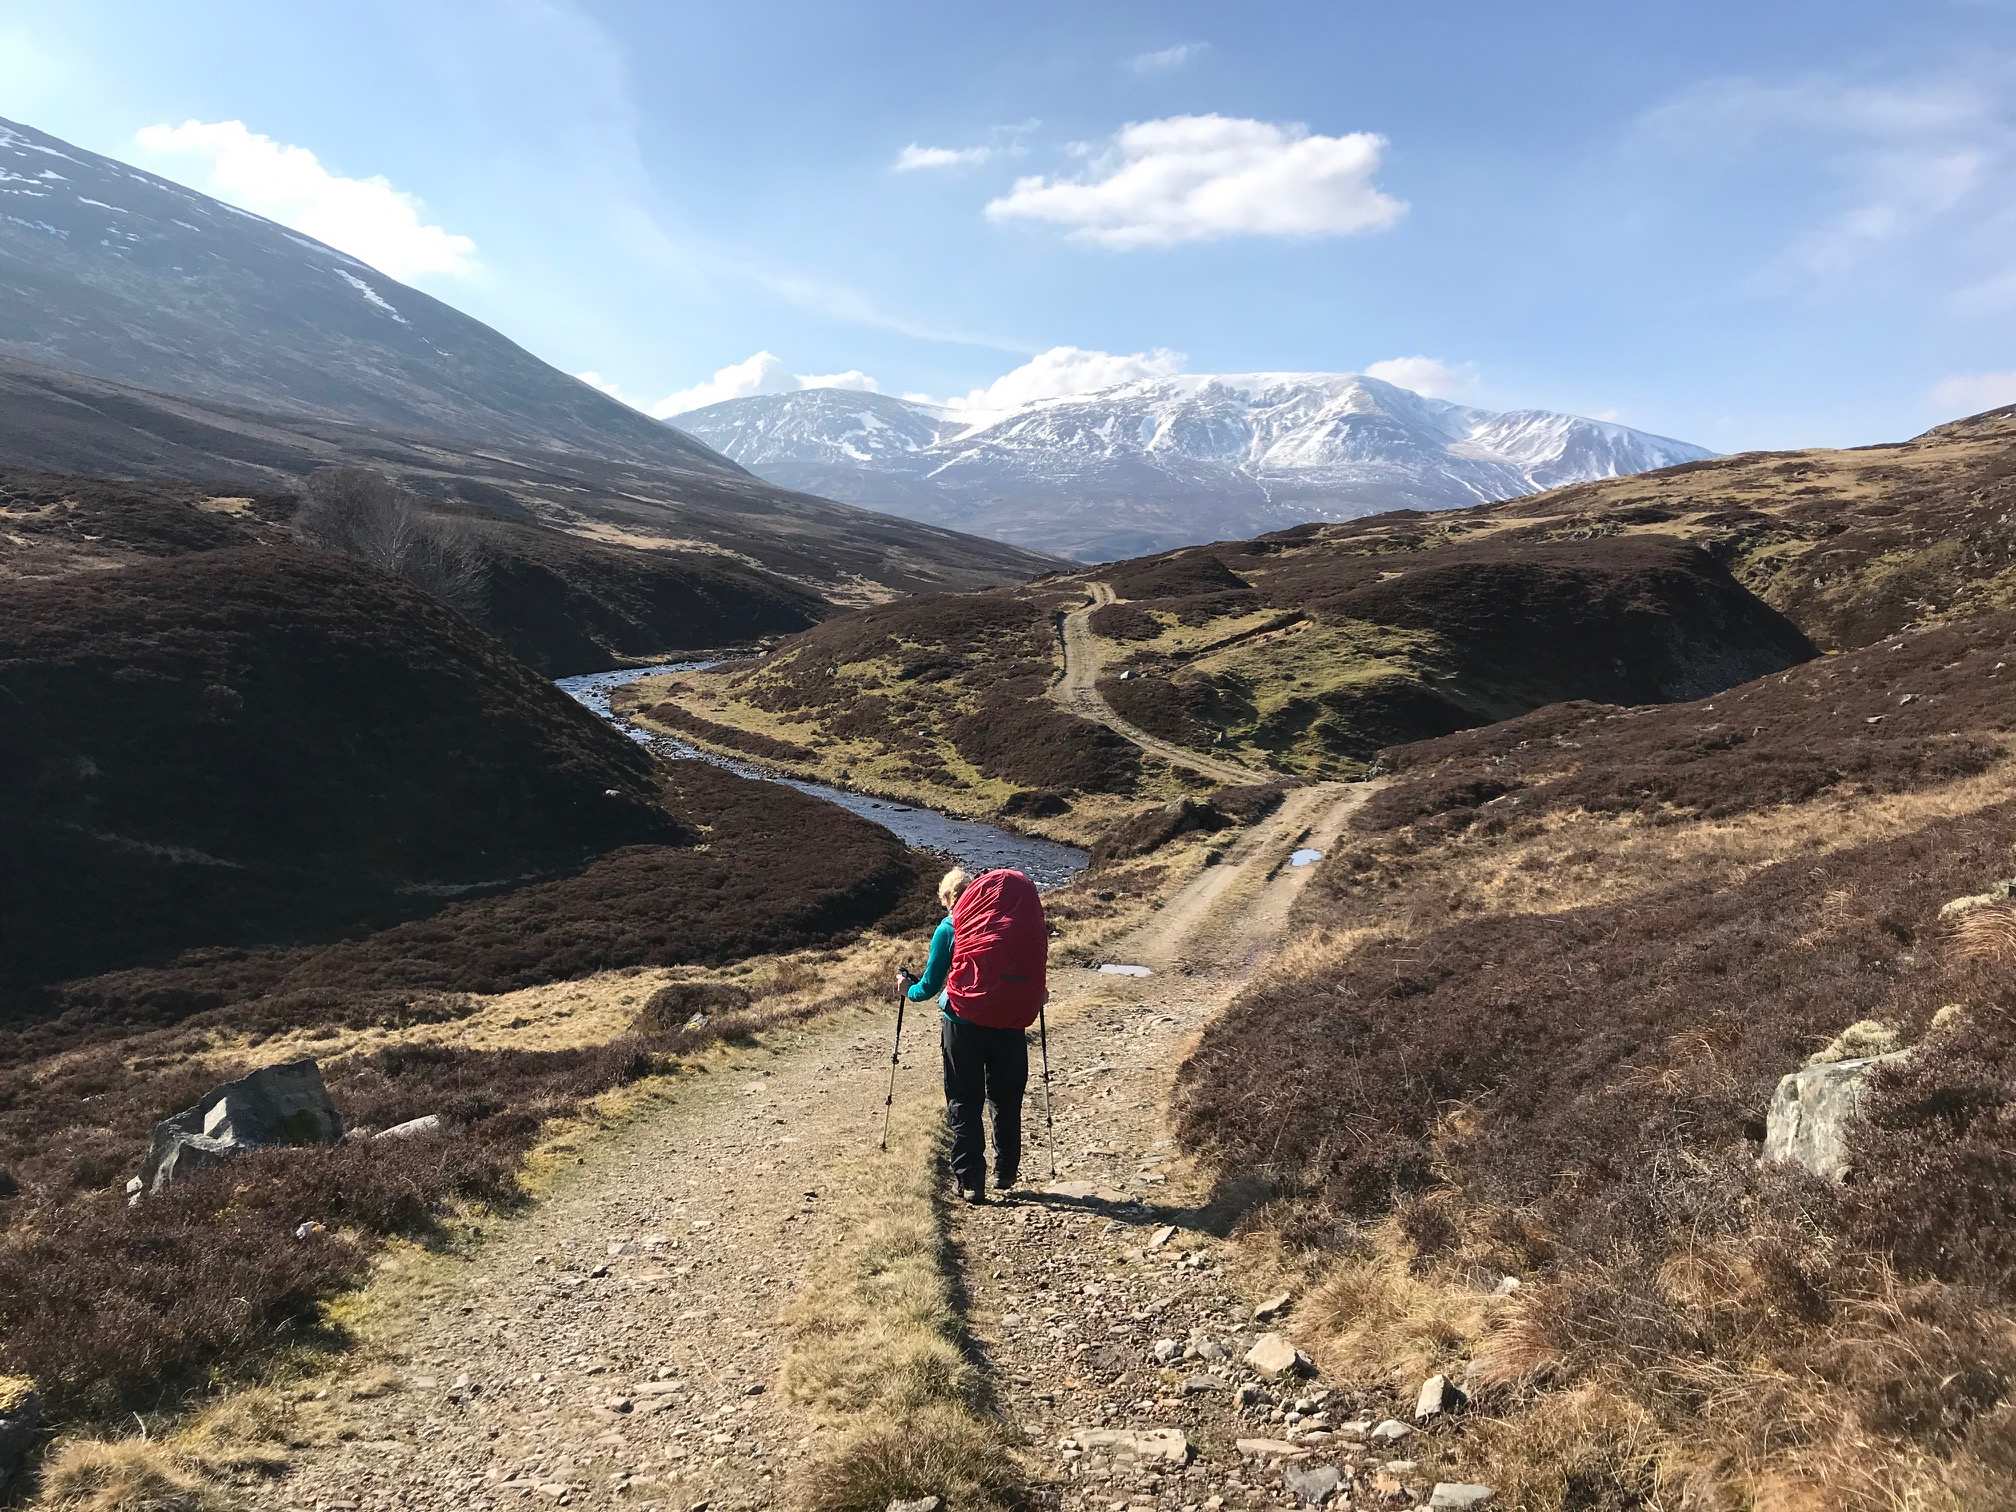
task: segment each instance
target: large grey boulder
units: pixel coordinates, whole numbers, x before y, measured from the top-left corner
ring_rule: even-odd
[[[219,1087],[192,1107],[156,1124],[142,1179],[150,1193],[160,1193],[178,1177],[262,1146],[332,1144],[343,1138],[343,1123],[325,1088],[316,1061],[305,1059],[268,1067]]]
[[[1850,1173],[1846,1133],[1851,1116],[1866,1090],[1868,1076],[1878,1067],[1902,1062],[1910,1052],[1900,1051],[1884,1055],[1811,1064],[1780,1079],[1768,1114],[1762,1159],[1769,1161],[1791,1161],[1828,1180],[1840,1182]]]
[[[0,1376],[0,1491],[4,1491],[22,1470],[42,1428],[42,1415],[40,1398],[32,1383],[22,1378]]]

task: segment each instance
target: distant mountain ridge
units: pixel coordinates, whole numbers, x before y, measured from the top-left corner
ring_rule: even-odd
[[[1049,558],[788,491],[543,362],[491,328],[331,247],[261,217],[22,125],[0,121],[0,466],[105,477],[192,480],[284,493],[327,464],[366,465],[461,513],[588,538],[593,550],[539,549],[581,568],[615,550],[716,558],[724,585],[748,568],[775,576],[785,597],[806,589],[829,603],[867,603],[893,594],[975,588],[1019,579],[1057,565]],[[620,598],[626,589],[604,578],[602,591]],[[598,597],[584,579],[577,603]],[[726,623],[709,611],[694,623]]]
[[[768,480],[1087,561],[1400,508],[1443,508],[1501,500],[1566,484],[1636,473],[1713,456],[1700,446],[1606,422],[1536,410],[1494,412],[1434,399],[1364,375],[1309,373],[1181,375],[1138,381],[1093,394],[1037,401],[1002,414],[974,417],[884,395],[817,389],[727,401],[673,417],[672,423]]]

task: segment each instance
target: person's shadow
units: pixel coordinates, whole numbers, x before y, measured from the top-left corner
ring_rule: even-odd
[[[1181,1232],[1196,1232],[1222,1239],[1228,1237],[1243,1218],[1271,1194],[1269,1186],[1255,1179],[1219,1182],[1206,1202],[1198,1206],[1161,1203],[1150,1198],[1114,1197],[1095,1193],[1060,1192],[1037,1186],[1019,1187],[997,1195],[994,1200],[1002,1206],[1035,1206],[1059,1212],[1089,1213],[1132,1227],[1154,1230],[1169,1225]],[[1103,1185],[1086,1181],[1085,1186]]]

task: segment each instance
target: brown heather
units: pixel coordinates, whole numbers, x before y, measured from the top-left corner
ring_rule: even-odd
[[[2016,875],[2016,766],[2006,757],[2016,705],[2016,616],[1895,637],[1693,702],[1648,709],[1571,704],[1381,755],[1393,775],[1361,812],[1352,851],[1311,879],[1283,967],[1207,1032],[1178,1089],[1182,1135],[1229,1174],[1265,1179],[1264,1217],[1332,1280],[1329,1335],[1346,1362],[1409,1384],[1430,1369],[1467,1370],[1490,1411],[1467,1431],[1480,1473],[1520,1507],[1617,1509],[1661,1505],[1966,1509],[1997,1504],[2016,1446],[2016,907],[1992,902],[1946,920],[1941,907]],[[1853,1137],[1854,1180],[1839,1189],[1756,1161],[1776,1081],[1861,1020],[1892,1030],[1914,1054],[1876,1077]],[[1526,1283],[1507,1301],[1487,1295],[1505,1272]]]

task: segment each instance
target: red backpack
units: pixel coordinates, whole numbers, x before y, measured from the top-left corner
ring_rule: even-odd
[[[947,983],[947,1005],[957,1018],[988,1027],[1024,1029],[1035,1022],[1045,1001],[1048,932],[1040,897],[1034,883],[1018,870],[1000,869],[981,874],[964,889],[953,911],[954,951]]]

